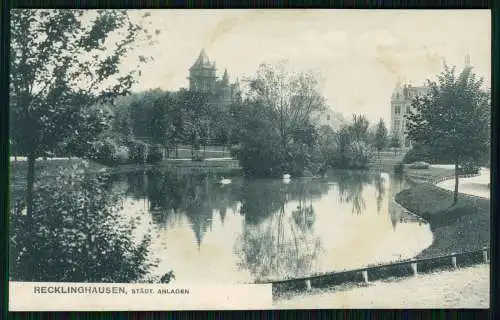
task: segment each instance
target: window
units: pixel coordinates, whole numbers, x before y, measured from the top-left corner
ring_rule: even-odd
[[[400,124],[400,120],[395,120],[394,123],[394,131],[399,131]]]
[[[406,106],[402,106],[401,109],[402,114],[405,114],[405,110],[406,112],[405,107]]]
[[[398,115],[401,113],[401,108],[398,104],[396,107],[395,105],[395,114]]]
[[[330,115],[327,115],[326,117],[327,121],[330,121]]]

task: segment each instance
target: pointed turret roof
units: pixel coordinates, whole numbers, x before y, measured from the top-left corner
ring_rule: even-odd
[[[215,67],[215,65],[211,63],[206,53],[204,48],[203,47],[197,59],[193,65],[190,69],[197,68],[211,68]]]
[[[229,82],[229,76],[227,70],[228,69],[225,69],[222,80],[223,80],[223,83],[228,84]]]

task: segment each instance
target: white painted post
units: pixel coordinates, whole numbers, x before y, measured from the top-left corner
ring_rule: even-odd
[[[453,268],[457,268],[457,265],[455,253],[454,252],[452,258],[451,256],[452,264]]]
[[[363,280],[364,278],[364,283],[367,284],[369,283],[368,272],[367,270],[363,270],[362,272]]]
[[[488,252],[486,247],[484,247],[483,250],[483,259],[484,263],[489,263]]]
[[[310,280],[307,280],[305,281],[306,285],[306,290],[309,291],[312,289]]]
[[[413,262],[412,261],[411,266],[413,273],[413,275],[416,276],[418,274],[417,263],[418,262]]]

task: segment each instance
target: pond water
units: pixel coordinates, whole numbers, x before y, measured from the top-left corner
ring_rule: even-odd
[[[155,171],[146,173],[128,173],[115,176],[114,189],[126,193],[123,214],[141,221],[135,235],[151,234],[153,239],[151,250],[160,262],[155,274],[162,274],[170,270],[174,271],[176,282],[188,282],[245,283],[259,280],[292,278],[324,272],[337,271],[413,257],[431,245],[433,238],[429,225],[413,216],[406,214],[393,200],[396,193],[409,186],[407,182],[390,174],[377,172],[343,171],[329,172],[326,180],[293,179],[287,184],[280,180],[246,180],[240,177],[233,177],[230,184],[220,184],[221,176],[206,174],[190,174],[168,171]]]

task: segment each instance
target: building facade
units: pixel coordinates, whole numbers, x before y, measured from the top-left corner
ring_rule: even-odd
[[[398,82],[391,96],[391,121],[390,128],[391,135],[398,137],[400,143],[403,148],[407,148],[411,147],[411,142],[408,138],[406,132],[406,122],[405,115],[409,113],[413,99],[419,96],[425,95],[427,90],[426,86],[413,86],[410,84],[402,84]]]
[[[406,129],[406,121],[405,116],[408,112],[410,110],[413,99],[426,94],[428,89],[424,86],[413,86],[409,84],[402,85],[399,81],[391,95],[391,121],[390,130],[391,134],[398,137],[402,147],[407,148],[411,147],[411,141],[407,138]],[[471,67],[469,54],[465,55],[464,67],[466,68]]]
[[[202,49],[197,59],[189,70],[189,90],[192,91],[207,93],[211,94],[215,99],[214,103],[228,104],[232,102],[236,95],[239,94],[239,84],[237,80],[235,83],[230,83],[228,71],[225,70],[221,79],[217,78],[217,70],[215,62],[210,61],[204,49]]]

